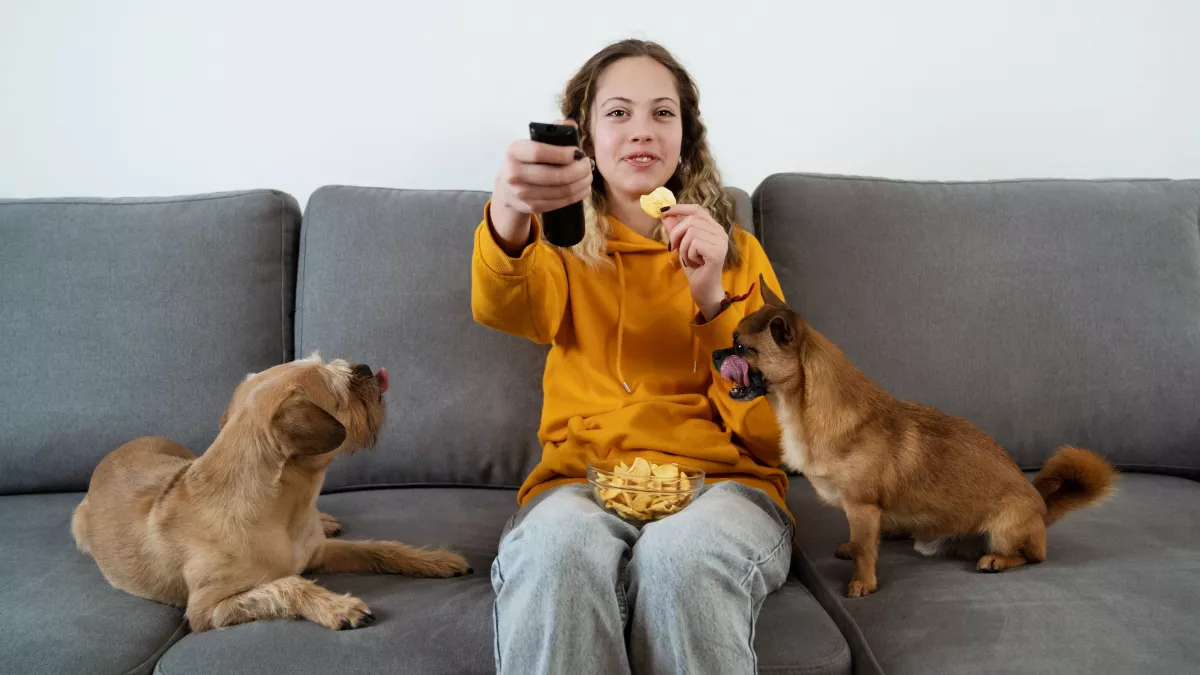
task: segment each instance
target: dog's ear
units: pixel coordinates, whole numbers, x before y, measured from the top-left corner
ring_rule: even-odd
[[[298,393],[289,397],[278,409],[272,419],[273,427],[290,455],[315,455],[330,452],[341,446],[346,437],[346,429],[337,419],[302,395]]]
[[[794,334],[792,326],[787,316],[780,314],[773,317],[770,321],[769,326],[771,334],[776,344],[781,347],[790,344],[794,338]]]
[[[786,303],[773,292],[766,283],[764,276],[760,272],[759,279],[759,285],[761,298],[766,305],[781,308],[787,308]]]

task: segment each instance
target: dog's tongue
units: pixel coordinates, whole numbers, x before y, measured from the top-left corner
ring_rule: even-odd
[[[380,368],[376,375],[379,385],[381,394],[386,392],[389,387],[389,380],[386,368]]]
[[[749,367],[747,362],[740,356],[733,355],[726,358],[722,363],[720,370],[722,376],[742,387],[749,387],[748,373]]]

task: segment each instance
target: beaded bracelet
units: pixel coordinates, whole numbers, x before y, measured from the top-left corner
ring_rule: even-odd
[[[731,296],[726,290],[725,297],[720,304],[720,311],[723,311],[727,309],[734,303],[743,301],[752,295],[757,282],[751,284],[750,289],[744,294],[736,296]]]

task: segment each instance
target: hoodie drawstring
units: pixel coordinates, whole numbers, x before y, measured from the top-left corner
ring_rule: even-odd
[[[693,373],[696,373],[698,368],[698,362],[700,343],[698,336],[697,337],[693,330],[693,349],[692,353],[693,363]],[[698,306],[694,302],[693,307],[693,316],[698,316],[700,311]]]
[[[613,252],[617,266],[619,288],[617,338],[617,358],[616,369],[618,378],[627,393],[631,393],[631,389],[627,383],[622,371],[623,349],[623,340],[625,313],[625,286],[623,264],[620,252]]]

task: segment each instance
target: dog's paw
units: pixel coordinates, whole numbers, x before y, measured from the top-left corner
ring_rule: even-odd
[[[317,608],[306,617],[318,624],[333,630],[346,630],[359,628],[374,622],[375,618],[365,603],[354,596],[330,594]]]
[[[379,542],[374,545],[374,552],[379,562],[377,571],[421,578],[443,578],[458,577],[473,573],[473,570],[461,555],[446,549],[434,549],[417,547],[399,542]]]
[[[853,549],[851,543],[841,543],[837,548],[835,552],[836,557],[843,560],[853,560],[854,558]]]
[[[465,576],[474,572],[465,559],[460,555],[451,551],[439,549],[429,552],[429,557],[416,576],[422,576],[436,578],[448,578]]]
[[[319,516],[325,538],[331,538],[335,537],[342,533],[342,528],[339,522],[333,516],[320,512]]]
[[[868,582],[860,580],[852,580],[849,585],[847,592],[847,598],[855,598],[864,597],[877,591],[877,586],[875,582]]]
[[[996,573],[1004,570],[1004,568],[997,557],[989,554],[982,557],[977,564],[977,571],[985,573]]]
[[[989,554],[981,557],[977,564],[977,571],[984,573],[996,573],[1001,572],[1009,568],[1023,564],[1024,561],[1016,558],[1007,558],[1003,556]]]

